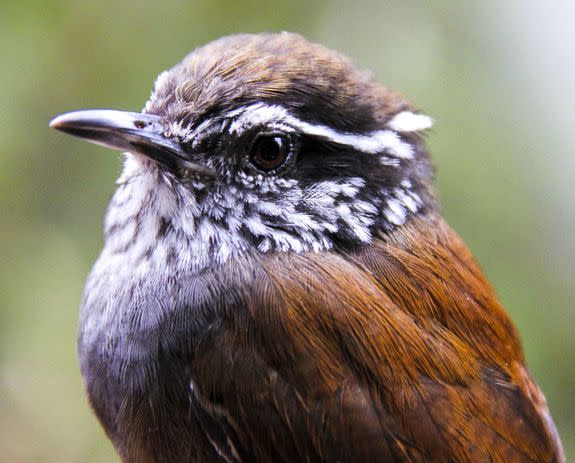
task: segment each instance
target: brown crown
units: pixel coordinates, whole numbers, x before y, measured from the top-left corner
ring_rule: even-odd
[[[318,44],[311,43],[299,35],[285,32],[277,34],[238,35],[221,38],[195,50],[158,81],[151,100],[146,108],[147,112],[163,115],[169,120],[182,120],[188,124],[204,115],[209,115],[259,101],[281,104],[310,121],[318,121],[338,129],[351,131],[372,130],[382,126],[393,115],[403,110],[412,108],[404,98],[376,82],[369,73],[358,71],[347,58]]]

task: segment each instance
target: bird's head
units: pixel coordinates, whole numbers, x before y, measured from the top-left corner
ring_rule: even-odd
[[[172,69],[161,74],[142,113],[96,110],[72,112],[53,119],[52,127],[105,146],[127,152],[124,170],[108,213],[106,235],[118,250],[148,236],[150,242],[175,235],[191,245],[200,265],[214,259],[220,261],[237,252],[316,251],[371,242],[376,234],[383,235],[402,225],[412,217],[436,208],[431,186],[432,168],[420,134],[432,124],[430,118],[416,112],[405,99],[374,81],[368,74],[357,71],[345,57],[291,33],[230,36],[213,42],[194,51]]]

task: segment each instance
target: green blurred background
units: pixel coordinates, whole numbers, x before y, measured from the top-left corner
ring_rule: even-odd
[[[219,36],[236,32],[291,30],[349,54],[360,67],[372,69],[379,80],[403,93],[437,121],[428,141],[438,169],[437,182],[448,221],[460,232],[483,266],[522,333],[530,369],[545,392],[569,456],[575,458],[575,311],[571,310],[575,296],[575,153],[572,135],[575,125],[575,2],[500,0],[447,1],[443,0],[266,1],[244,0],[108,0],[92,1],[0,0],[0,460],[8,462],[104,462],[117,461],[85,400],[75,357],[77,311],[84,279],[102,244],[101,222],[120,167],[120,155],[49,130],[47,124],[53,115],[73,109],[99,107],[139,110],[147,98],[156,74],[178,62],[191,49]]]

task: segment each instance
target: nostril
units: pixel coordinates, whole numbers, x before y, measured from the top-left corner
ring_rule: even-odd
[[[134,121],[134,126],[139,129],[142,129],[146,127],[147,125],[147,123],[143,121],[139,120],[135,120],[137,121]]]

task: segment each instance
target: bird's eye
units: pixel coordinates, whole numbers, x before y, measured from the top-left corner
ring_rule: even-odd
[[[288,159],[292,153],[293,149],[293,144],[288,135],[275,133],[263,133],[257,135],[251,145],[249,155],[251,161],[258,169],[267,172],[280,168]]]

